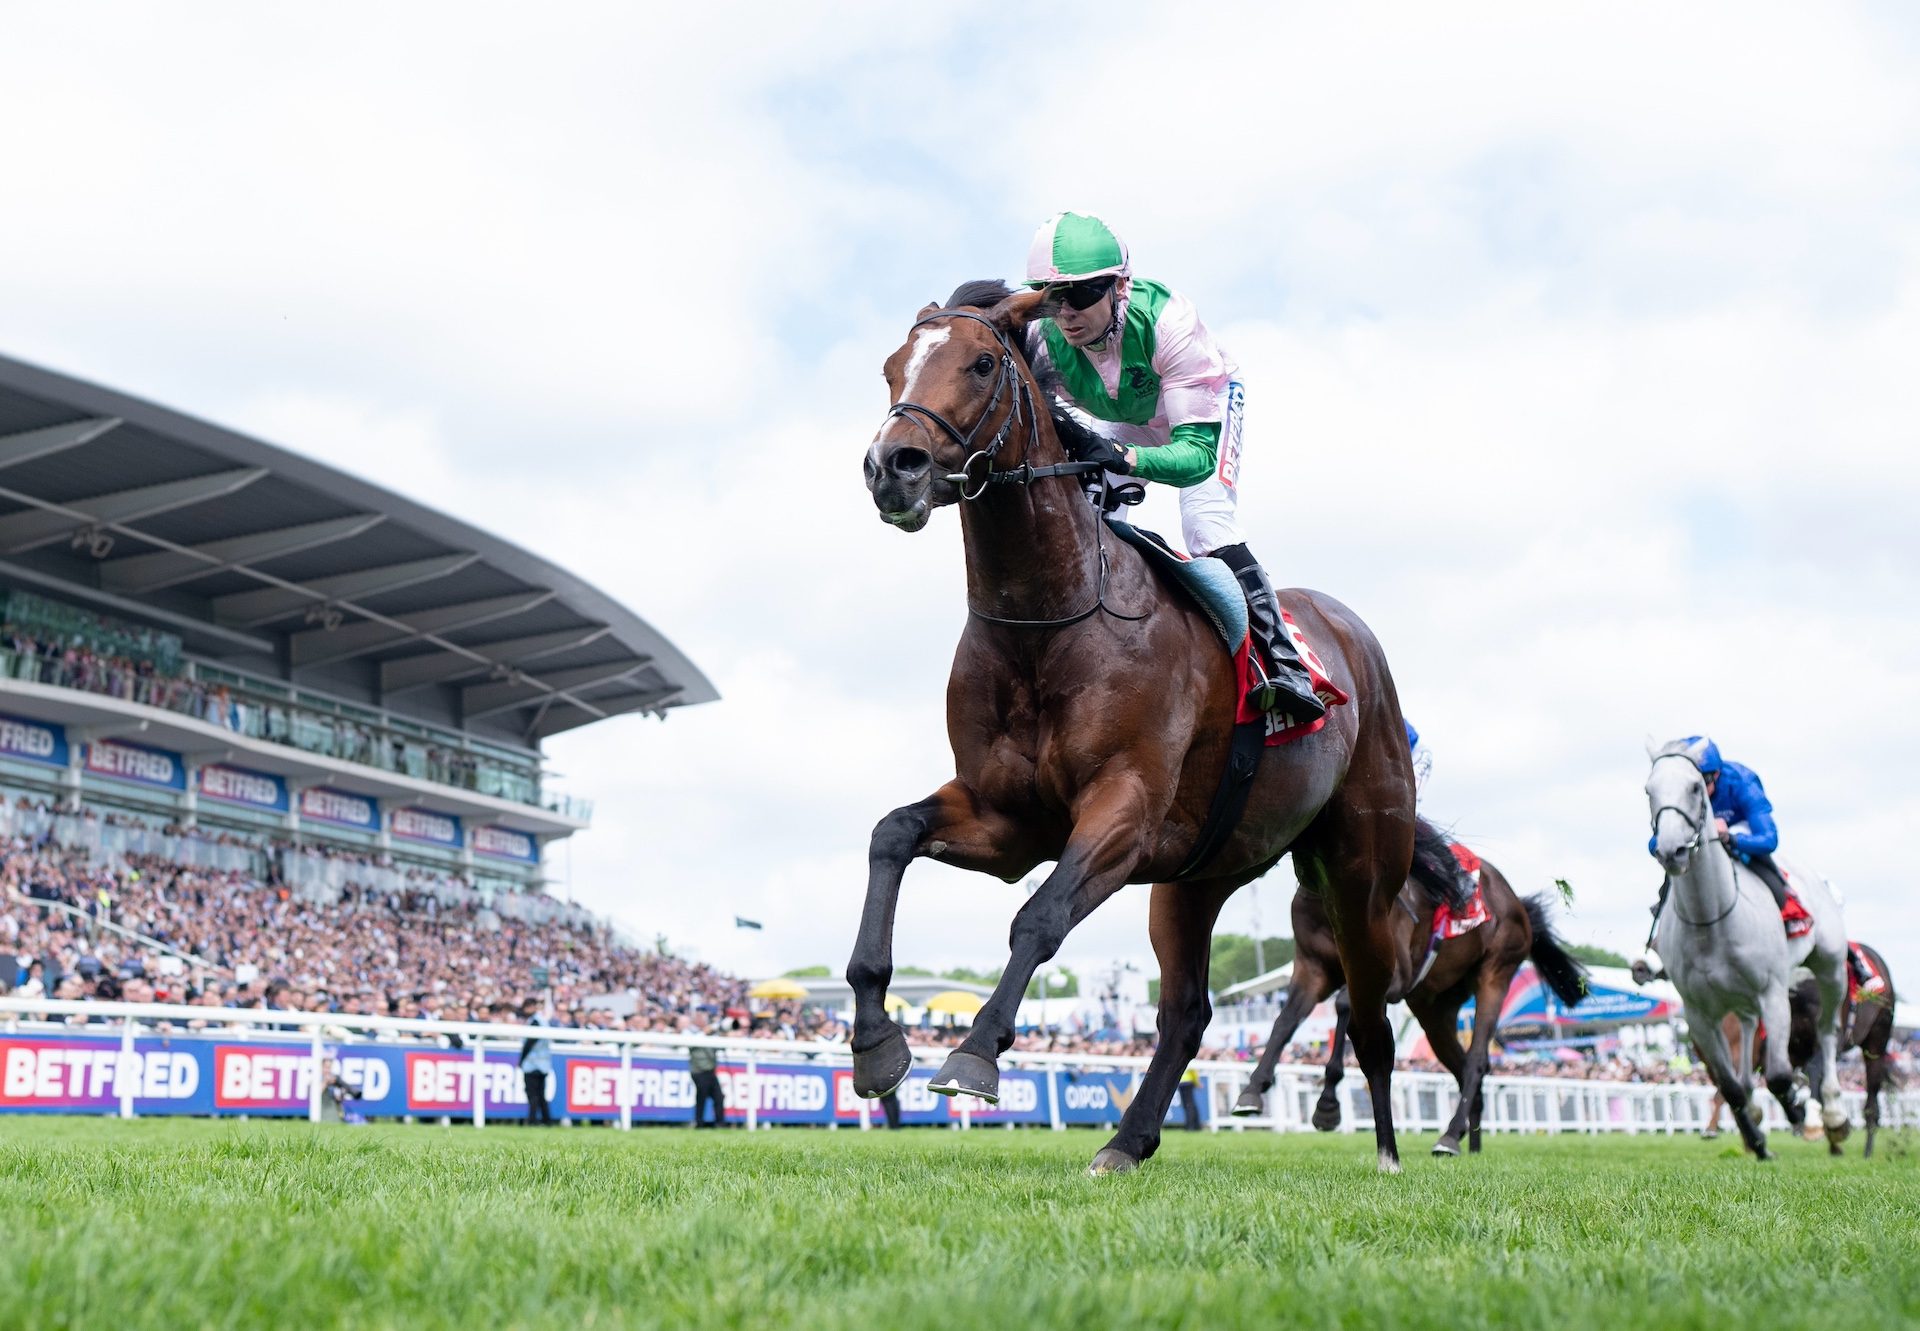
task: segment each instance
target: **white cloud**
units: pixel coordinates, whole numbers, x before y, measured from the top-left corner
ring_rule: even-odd
[[[1890,10],[1517,5],[1467,14],[1413,4],[1363,15],[1295,6],[1224,10],[1201,32],[1191,12],[1142,7],[977,19],[888,9],[725,11],[365,9],[358,23],[258,11],[34,10],[0,53],[0,144],[27,205],[0,210],[0,247],[34,259],[0,275],[0,346],[299,447],[491,528],[580,572],[666,631],[714,676],[726,699],[659,724],[623,720],[562,737],[551,754],[600,815],[569,852],[581,896],[746,971],[842,959],[852,938],[871,823],[951,774],[943,732],[945,667],[962,619],[957,527],[948,514],[911,539],[877,522],[856,471],[883,402],[877,371],[921,302],[963,278],[1016,265],[1032,222],[1061,205],[1102,210],[1126,230],[1140,265],[1197,296],[1251,384],[1246,522],[1278,579],[1328,589],[1364,614],[1387,645],[1403,701],[1440,755],[1427,803],[1532,891],[1564,875],[1580,892],[1571,935],[1637,945],[1654,876],[1644,855],[1641,737],[1711,730],[1767,778],[1793,851],[1847,889],[1853,931],[1920,962],[1896,856],[1915,811],[1906,770],[1920,737],[1913,422],[1920,419],[1916,49]],[[901,959],[992,964],[1019,889],[919,865],[902,895]],[[1144,893],[1134,890],[1082,926],[1068,957],[1145,956]],[[1093,83],[1051,73],[1066,38]],[[1285,930],[1284,882],[1262,899],[1267,925]],[[765,934],[734,934],[734,913],[766,920]]]

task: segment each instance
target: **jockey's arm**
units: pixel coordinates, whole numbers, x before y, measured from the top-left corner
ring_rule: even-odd
[[[1173,292],[1156,325],[1153,367],[1161,379],[1160,408],[1171,427],[1169,441],[1160,447],[1134,449],[1134,474],[1146,480],[1183,488],[1206,481],[1215,471],[1221,432],[1220,394],[1226,389],[1230,376],[1228,362],[1186,297]]]
[[[1173,426],[1167,445],[1129,450],[1133,459],[1132,474],[1142,479],[1183,488],[1205,481],[1215,470],[1221,425],[1217,422],[1191,422]]]
[[[1716,810],[1728,823],[1730,839],[1735,850],[1744,855],[1771,854],[1777,849],[1779,837],[1770,801],[1757,777],[1729,770],[1722,778],[1721,799],[1715,802],[1726,806],[1726,813]]]

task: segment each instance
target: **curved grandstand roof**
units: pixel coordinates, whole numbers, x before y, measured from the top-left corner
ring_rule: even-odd
[[[86,600],[105,613],[145,620],[180,635],[194,652],[275,677],[525,744],[614,714],[664,711],[718,698],[712,683],[671,641],[619,603],[564,569],[482,530],[309,458],[133,397],[0,357],[0,580]]]

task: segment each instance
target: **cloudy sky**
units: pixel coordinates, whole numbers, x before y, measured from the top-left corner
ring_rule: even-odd
[[[958,526],[946,513],[912,537],[877,521],[858,464],[887,399],[878,372],[921,304],[968,277],[1016,274],[1034,224],[1063,206],[1101,213],[1128,236],[1139,269],[1192,295],[1250,383],[1243,519],[1277,581],[1326,589],[1360,611],[1386,644],[1404,704],[1437,755],[1424,806],[1531,890],[1565,876],[1577,890],[1572,937],[1636,948],[1657,874],[1645,854],[1644,739],[1705,731],[1764,775],[1792,853],[1844,890],[1851,931],[1920,966],[1912,835],[1919,826],[1920,512],[1920,22],[1902,5],[1373,6],[1170,7],[1106,3],[1033,6],[8,5],[0,48],[0,352],[126,390],[320,457],[494,530],[583,573],[674,638],[716,680],[725,700],[657,722],[619,719],[555,741],[552,762],[599,805],[595,827],[555,859],[578,898],[747,974],[846,957],[874,820],[951,776],[942,687],[963,614]],[[902,897],[898,957],[923,964],[998,964],[1019,888],[919,865]],[[1144,889],[1130,889],[1068,941],[1068,965],[1147,957]],[[1259,896],[1268,927],[1283,933],[1292,878],[1281,869]],[[1245,892],[1224,927],[1249,927]]]

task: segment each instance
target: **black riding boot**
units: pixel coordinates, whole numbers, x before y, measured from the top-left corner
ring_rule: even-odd
[[[1246,594],[1252,633],[1267,680],[1250,691],[1248,701],[1260,712],[1283,712],[1296,724],[1307,724],[1325,715],[1326,707],[1315,694],[1309,674],[1282,625],[1272,583],[1243,542],[1210,552],[1234,571]]]

